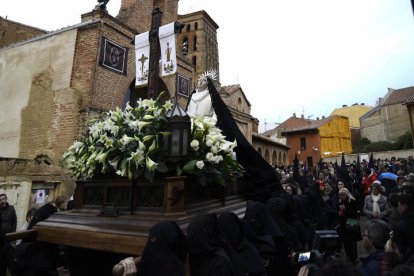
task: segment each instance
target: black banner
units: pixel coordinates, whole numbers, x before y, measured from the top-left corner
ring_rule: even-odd
[[[100,59],[99,64],[104,67],[120,74],[127,75],[127,61],[128,49],[119,45],[112,41],[111,41],[104,37],[102,37],[100,55]]]

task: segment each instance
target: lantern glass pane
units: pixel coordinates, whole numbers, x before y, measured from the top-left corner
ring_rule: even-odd
[[[180,133],[179,129],[173,129],[172,133],[171,142],[171,156],[179,156],[180,140]]]
[[[182,147],[182,155],[187,155],[188,148],[187,150],[188,144],[188,131],[187,129],[183,129],[183,137],[182,144],[183,142]]]

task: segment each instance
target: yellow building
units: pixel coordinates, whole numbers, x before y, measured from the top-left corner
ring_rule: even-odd
[[[338,115],[348,117],[349,119],[349,125],[351,133],[351,140],[352,144],[354,144],[358,143],[361,138],[360,125],[360,118],[365,114],[373,108],[362,103],[363,104],[361,104],[356,103],[350,106],[344,105],[343,104],[342,108],[338,108],[333,111],[330,115],[330,116],[334,115]]]
[[[343,152],[346,153],[352,153],[351,134],[349,120],[344,116],[334,116],[327,117],[329,120],[318,128],[319,130],[320,141],[321,157],[325,157],[338,155]]]

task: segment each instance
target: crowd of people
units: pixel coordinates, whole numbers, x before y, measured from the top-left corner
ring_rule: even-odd
[[[192,276],[207,275],[401,275],[414,275],[414,161],[410,159],[378,160],[367,162],[337,165],[332,163],[319,163],[311,170],[301,167],[276,168],[285,192],[280,193],[268,190],[269,197],[264,200],[262,195],[259,200],[248,199],[244,217],[240,218],[233,213],[205,214],[195,217],[188,227],[186,239],[174,222],[164,222],[154,226],[154,230],[168,225],[175,228],[174,240],[162,236],[162,231],[151,231],[139,265],[130,275],[185,275],[186,255],[183,250],[187,250],[189,269]],[[320,247],[315,242],[320,230],[337,232],[337,242],[331,243],[330,248]],[[367,255],[358,256],[357,242],[362,243]],[[159,259],[172,262],[166,269],[156,264]],[[127,263],[124,259],[120,264],[124,265],[126,270]]]
[[[410,159],[394,159],[388,160],[376,160],[369,162],[354,162],[349,164],[319,163],[310,169],[297,164],[286,168],[276,168],[283,190],[272,191],[270,187],[266,197],[248,197],[244,216],[240,217],[230,212],[215,214],[199,214],[192,219],[185,234],[175,221],[163,221],[153,226],[150,230],[148,240],[138,265],[131,258],[119,259],[119,263],[124,269],[124,275],[190,275],[194,276],[213,275],[301,275],[414,275],[414,161]],[[62,202],[56,201],[29,219],[28,228],[52,213],[64,208],[66,198],[59,198]],[[319,247],[315,241],[320,230],[331,231],[338,237],[329,249]],[[7,204],[3,204],[0,196],[0,209],[3,219],[2,230],[11,227],[14,232],[16,223],[5,218],[3,210]],[[361,242],[366,252],[366,256],[358,256],[357,242]],[[53,267],[56,260],[46,255],[45,261]]]

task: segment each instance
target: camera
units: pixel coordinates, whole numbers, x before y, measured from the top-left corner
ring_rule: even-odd
[[[338,248],[340,241],[338,233],[334,230],[322,230],[320,231],[315,231],[315,233],[311,251],[299,253],[297,261],[300,266],[306,265],[309,269],[310,275],[317,272],[322,266],[336,259],[335,257],[335,253]]]
[[[299,253],[297,262],[302,265],[309,262],[311,258],[311,253],[312,253],[310,250],[309,252],[305,252]]]

